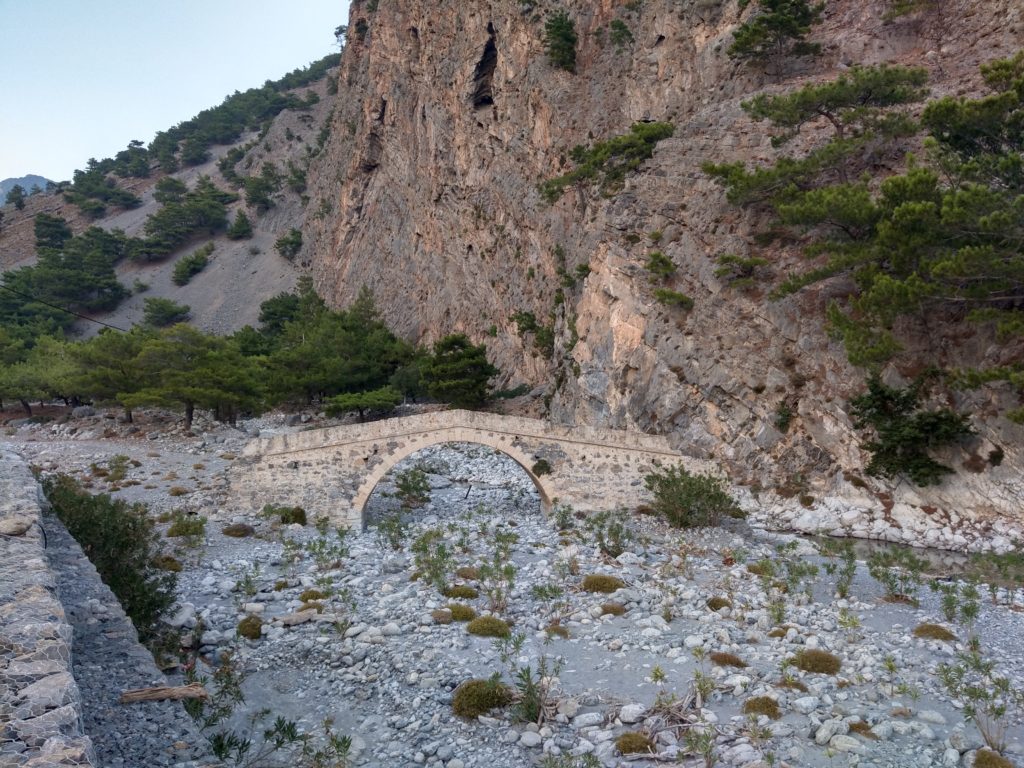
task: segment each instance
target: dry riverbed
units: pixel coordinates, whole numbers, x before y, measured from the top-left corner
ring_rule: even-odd
[[[509,768],[537,764],[583,766],[589,754],[601,765],[705,764],[691,755],[701,732],[708,734],[718,764],[751,768],[770,765],[890,767],[971,766],[982,738],[935,676],[938,664],[956,662],[965,628],[943,621],[937,596],[922,588],[919,606],[884,602],[879,585],[859,565],[848,599],[835,597],[835,576],[807,577],[775,606],[750,566],[766,556],[781,562],[774,546],[790,538],[758,534],[740,525],[727,529],[678,532],[647,515],[630,516],[635,539],[614,559],[598,551],[594,532],[572,514],[545,520],[529,478],[509,459],[480,446],[439,446],[419,452],[398,469],[422,465],[431,484],[430,501],[407,515],[408,535],[396,551],[373,528],[338,539],[335,534],[226,506],[227,472],[254,433],[302,428],[275,417],[230,428],[200,423],[197,437],[182,435],[172,421],[142,420],[133,428],[98,414],[61,424],[21,426],[5,439],[44,472],[67,471],[90,483],[92,492],[111,491],[110,461],[124,468],[113,493],[148,505],[165,533],[176,510],[189,519],[206,518],[205,530],[191,539],[167,539],[184,566],[179,579],[179,608],[173,618],[209,670],[228,653],[244,675],[245,701],[231,722],[242,729],[259,709],[297,721],[313,732],[328,718],[338,732],[352,735],[355,765]],[[452,553],[448,583],[482,591],[489,584],[465,568],[493,562],[496,548],[507,547],[507,607],[497,612],[523,642],[502,654],[492,638],[474,636],[446,611],[453,601],[488,614],[488,596],[448,599],[426,578],[417,578],[411,541],[434,529]],[[514,706],[470,720],[452,714],[453,691],[466,680],[499,674],[511,686],[517,669],[529,666],[535,676],[542,658],[548,666],[548,705],[540,722],[517,722]],[[1019,690],[1024,684],[1024,613],[989,602],[986,592],[976,628],[986,653]],[[807,650],[827,650],[841,662],[836,674],[804,672],[786,663]],[[384,480],[366,511],[371,524],[397,510],[392,479]],[[650,737],[654,755],[622,757],[615,745],[620,735],[636,731]],[[743,715],[744,702],[764,695],[777,702],[780,718]],[[919,639],[912,632],[922,621],[944,624],[959,638],[951,641]],[[1007,754],[1017,763],[1024,757],[1024,732],[1016,715],[1010,720]],[[618,578],[622,585],[606,595],[581,588],[589,574]],[[822,563],[810,544],[798,540],[790,561]],[[251,616],[258,640],[238,637],[238,623]],[[694,680],[708,679],[699,708],[693,700]],[[1024,605],[1021,590],[1000,593],[1000,601]],[[230,524],[252,527],[241,539],[223,534]],[[143,737],[175,742],[175,734],[149,732]]]

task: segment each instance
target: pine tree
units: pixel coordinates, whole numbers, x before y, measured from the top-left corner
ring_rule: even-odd
[[[462,408],[474,408],[482,406],[488,399],[488,380],[499,371],[487,361],[487,350],[485,345],[473,345],[464,334],[455,334],[444,337],[434,345],[432,356],[426,360],[423,369],[423,376],[428,394],[433,398]]]
[[[243,210],[239,210],[236,215],[235,219],[227,230],[227,237],[232,240],[247,239],[252,237],[253,233],[251,222]]]
[[[558,11],[550,16],[545,24],[545,35],[544,40],[549,60],[552,65],[561,69],[574,73],[576,68],[576,46],[578,39],[575,29],[574,23],[565,11]]]
[[[805,0],[759,0],[757,14],[734,31],[734,40],[728,51],[729,56],[734,59],[758,61],[774,60],[780,69],[783,58],[814,55],[820,51],[820,44],[806,42],[806,37],[812,26],[819,21],[824,8],[824,3],[812,6]]]
[[[23,210],[25,205],[25,200],[26,194],[24,188],[20,185],[15,184],[8,192],[5,199],[5,204],[13,204],[18,211]]]

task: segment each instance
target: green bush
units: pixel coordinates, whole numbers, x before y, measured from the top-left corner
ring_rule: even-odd
[[[467,625],[466,630],[471,634],[483,637],[496,637],[503,638],[510,637],[511,633],[509,625],[501,619],[494,616],[480,616],[470,621]]]
[[[586,592],[609,594],[625,587],[625,582],[614,576],[599,574],[591,574],[584,577],[581,583],[581,589]]]
[[[638,732],[628,732],[619,736],[615,741],[615,746],[622,755],[627,755],[644,753],[647,754],[657,752],[656,747],[653,741],[645,734]]]
[[[293,259],[298,253],[302,246],[302,233],[298,229],[292,228],[289,232],[276,240],[274,246],[280,255],[289,260]]]
[[[452,619],[461,622],[469,622],[477,618],[477,613],[473,608],[467,605],[458,603],[449,603],[448,610]]]
[[[890,478],[905,475],[918,485],[925,486],[940,483],[943,475],[953,471],[929,457],[927,451],[953,444],[974,433],[968,417],[944,408],[928,411],[919,409],[925,378],[920,378],[907,388],[899,389],[885,386],[876,373],[869,378],[867,392],[849,401],[855,426],[862,429],[869,428],[875,432],[875,439],[867,441],[863,447],[873,455],[866,468],[867,474]]]
[[[675,126],[667,122],[637,123],[631,126],[630,132],[596,144],[590,149],[580,146],[574,147],[570,155],[577,166],[572,172],[541,183],[540,191],[547,203],[555,203],[569,186],[600,180],[602,194],[612,194],[621,187],[627,174],[638,169],[643,162],[653,156],[654,149],[658,142],[673,135]]]
[[[554,66],[570,72],[575,72],[576,62],[576,45],[578,40],[573,21],[565,11],[558,11],[550,16],[545,24],[545,31],[544,42],[550,63]]]
[[[654,494],[653,509],[676,527],[700,527],[717,525],[724,516],[741,517],[742,513],[734,500],[727,491],[725,482],[708,474],[694,475],[680,465],[646,475],[645,480],[646,488]]]
[[[191,308],[187,305],[178,304],[171,300],[160,298],[147,298],[144,302],[143,322],[147,325],[160,328],[176,324],[188,320]]]
[[[693,308],[694,302],[692,298],[680,292],[664,288],[659,288],[654,291],[655,299],[660,303],[671,308],[676,308],[688,311]]]
[[[417,466],[408,470],[397,473],[395,480],[396,490],[394,496],[400,500],[403,508],[410,509],[421,507],[430,499],[430,485],[425,472]]]
[[[838,674],[841,668],[841,660],[835,655],[821,649],[800,649],[793,658],[793,666],[807,672],[833,675]]]
[[[298,524],[304,526],[307,524],[307,516],[305,510],[300,506],[290,507],[283,505],[266,504],[263,508],[262,513],[265,517],[278,517],[281,523],[286,525],[291,524]]]
[[[177,511],[173,516],[173,520],[166,534],[168,538],[185,537],[195,537],[202,536],[205,532],[206,517],[187,515]]]
[[[455,715],[466,718],[475,718],[497,708],[505,706],[512,701],[512,691],[495,677],[489,679],[475,679],[464,682],[457,687],[453,695],[452,706]]]
[[[237,626],[237,634],[250,640],[256,640],[260,639],[263,622],[258,616],[248,616],[240,621]]]
[[[186,285],[192,277],[202,271],[209,264],[209,257],[215,249],[214,243],[209,243],[193,253],[178,260],[175,264],[172,277],[172,281],[179,286]]]
[[[174,604],[176,576],[166,555],[162,554],[159,537],[143,504],[130,505],[122,500],[116,500],[105,494],[93,496],[81,490],[73,479],[64,474],[44,480],[43,488],[55,514],[81,546],[103,580],[118,599],[144,642],[156,638],[160,616]]]

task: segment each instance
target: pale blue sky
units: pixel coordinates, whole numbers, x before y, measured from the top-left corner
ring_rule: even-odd
[[[235,90],[243,91],[337,51],[332,30],[348,21],[348,0],[0,0],[0,179],[36,173],[57,181],[71,178],[74,169],[83,167],[88,159],[112,156],[134,138],[149,143],[154,134],[217,104]]]

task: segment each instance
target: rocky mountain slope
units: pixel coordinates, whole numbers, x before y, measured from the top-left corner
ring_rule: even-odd
[[[828,283],[777,303],[759,291],[740,293],[715,276],[718,255],[751,252],[753,218],[725,201],[722,190],[699,169],[706,161],[765,160],[778,156],[763,128],[743,114],[739,102],[760,91],[778,92],[832,77],[854,64],[889,62],[928,67],[932,95],[979,93],[978,64],[1015,52],[1024,41],[1022,8],[1009,0],[950,0],[942,28],[918,16],[885,22],[886,2],[830,1],[811,38],[823,44],[823,55],[774,77],[734,62],[725,55],[742,13],[735,2],[564,2],[579,35],[576,74],[551,67],[544,53],[544,20],[554,4],[492,0],[464,8],[410,0],[402,3],[352,3],[349,44],[344,53],[331,141],[310,172],[311,211],[304,229],[317,289],[335,304],[345,304],[366,284],[372,288],[389,322],[409,337],[426,343],[455,330],[486,341],[509,386],[524,382],[546,388],[536,407],[558,421],[634,428],[668,434],[682,451],[717,460],[804,528],[830,527],[836,497],[882,517],[904,517],[912,525],[946,525],[948,511],[968,509],[985,514],[1019,514],[1022,429],[994,415],[1010,391],[949,392],[949,403],[986,418],[977,438],[942,458],[959,471],[936,490],[860,480],[866,458],[847,412],[847,399],[863,390],[864,372],[848,365],[843,348],[824,333],[822,311],[832,289]],[[618,135],[642,120],[671,121],[676,134],[611,198],[584,188],[572,189],[554,206],[543,202],[537,184],[569,169],[570,148]],[[927,357],[951,364],[998,359],[1004,351],[994,338],[979,334],[963,352],[949,354],[940,329],[919,329],[890,381],[906,381]],[[655,245],[677,265],[676,287],[696,301],[688,314],[655,302],[644,262]],[[526,311],[555,326],[555,351],[550,361],[537,352],[531,335],[519,335],[511,316]],[[772,253],[776,277],[801,258],[794,248]],[[618,47],[609,38],[610,23],[625,22],[634,40]],[[773,423],[781,402],[796,414],[785,435]],[[984,461],[997,447],[1003,451],[1000,467]]]
[[[144,300],[151,297],[164,298],[191,306],[191,322],[203,330],[227,334],[247,324],[257,325],[260,303],[281,292],[291,290],[302,271],[301,258],[286,260],[275,251],[274,242],[303,220],[307,201],[304,195],[284,185],[272,196],[273,207],[262,214],[246,204],[244,190],[237,190],[218,168],[218,161],[234,148],[247,148],[234,168],[240,178],[258,174],[269,163],[286,176],[289,164],[303,168],[334,106],[326,78],[293,91],[299,97],[315,92],[320,101],[303,110],[287,109],[274,117],[261,141],[257,130],[246,131],[235,144],[213,146],[207,162],[169,174],[192,187],[201,176],[209,176],[220,189],[239,191],[240,199],[229,207],[229,221],[233,221],[239,209],[245,211],[253,226],[252,238],[232,241],[223,233],[194,242],[161,261],[135,263],[126,260],[117,265],[118,280],[136,292],[101,320],[123,329],[142,321]],[[143,236],[146,219],[161,207],[154,197],[156,183],[167,174],[156,169],[148,178],[117,178],[118,185],[140,197],[143,204],[130,210],[115,209],[95,222],[57,194],[42,194],[26,198],[23,211],[7,205],[0,233],[0,269],[11,269],[35,263],[33,223],[40,212],[66,219],[76,235],[93,225],[109,230],[120,229],[130,236]],[[209,241],[215,244],[209,266],[187,284],[179,287],[171,279],[177,259]],[[92,334],[101,326],[80,323],[81,333]]]

